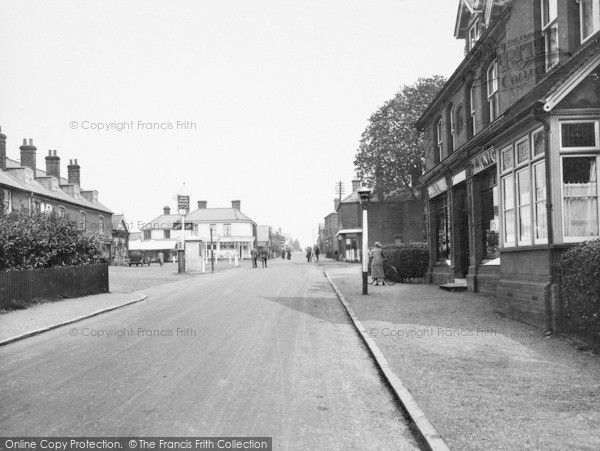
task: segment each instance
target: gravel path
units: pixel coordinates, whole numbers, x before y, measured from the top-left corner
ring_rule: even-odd
[[[433,285],[417,284],[397,284],[393,286],[369,286],[369,297],[361,295],[360,266],[326,261],[322,265],[348,301],[400,378],[451,449],[600,449],[600,358],[588,352],[579,351],[570,341],[555,337],[545,337],[542,330],[506,318],[500,313],[495,300],[472,293],[448,293]]]

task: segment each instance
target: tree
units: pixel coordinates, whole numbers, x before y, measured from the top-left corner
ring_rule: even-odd
[[[360,144],[355,157],[354,164],[358,178],[373,188],[375,197],[381,202],[398,189],[409,192],[413,196],[417,196],[417,185],[419,177],[424,174],[425,148],[423,132],[418,130],[415,124],[423,112],[434,98],[446,81],[441,75],[428,78],[419,78],[415,84],[403,86],[393,99],[389,100],[370,117],[368,125],[361,137]]]
[[[298,239],[295,239],[293,243],[293,250],[296,251],[302,251],[302,248],[300,244]]]
[[[75,223],[65,218],[60,218],[53,214],[40,213],[31,215],[25,212],[13,212],[8,214],[0,214],[0,271],[41,268],[49,268],[59,266],[74,266],[90,264],[97,260],[102,255],[102,249],[98,237],[94,234],[78,229]]]

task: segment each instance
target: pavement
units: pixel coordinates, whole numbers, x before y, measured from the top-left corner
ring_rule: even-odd
[[[398,284],[391,286],[369,286],[369,295],[363,297],[360,265],[323,260],[321,265],[348,303],[393,370],[450,449],[470,450],[507,449],[591,450],[600,449],[600,357],[559,336],[546,336],[543,330],[506,318],[496,299],[468,292],[452,293],[427,284]]]
[[[290,261],[272,260],[267,268],[252,269],[248,266],[144,288],[146,300],[0,347],[0,430],[7,436],[273,436],[274,449],[420,449],[411,428],[319,265],[308,264],[300,253]],[[141,293],[134,290],[126,295],[135,296]]]

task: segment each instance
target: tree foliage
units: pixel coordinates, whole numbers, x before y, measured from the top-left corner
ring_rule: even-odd
[[[428,78],[420,78],[415,84],[403,86],[393,99],[389,100],[370,117],[368,125],[362,135],[354,162],[357,175],[364,183],[372,187],[377,198],[381,201],[398,189],[407,191],[416,196],[417,181],[424,172],[425,148],[423,132],[416,129],[416,122],[446,81],[441,75]]]
[[[0,214],[0,271],[42,268],[49,268],[59,266],[76,266],[90,264],[97,260],[102,254],[101,244],[97,236],[88,232],[78,229],[76,225],[68,219],[42,213],[31,215],[19,212],[13,212],[8,214]]]

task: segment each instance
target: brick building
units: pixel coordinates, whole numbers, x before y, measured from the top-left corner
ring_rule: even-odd
[[[424,130],[427,143],[426,172],[421,181],[425,188],[427,228],[431,257],[428,278],[433,284],[465,279],[470,290],[497,294],[504,302],[508,314],[523,321],[542,325],[549,324],[552,314],[550,295],[553,280],[552,263],[568,245],[599,236],[599,220],[597,178],[600,153],[600,46],[598,34],[600,27],[600,0],[561,1],[557,0],[514,0],[501,2],[490,0],[460,0],[454,37],[465,40],[465,58],[419,120],[418,126]]]
[[[6,135],[0,133],[0,192],[4,212],[19,211],[30,213],[54,213],[61,217],[66,217],[76,222],[81,229],[98,235],[103,246],[105,258],[111,259],[112,237],[112,212],[98,200],[98,192],[94,190],[84,190],[81,186],[81,173],[77,160],[71,160],[67,168],[67,180],[61,176],[60,158],[55,150],[49,152],[45,159],[45,171],[37,167],[37,149],[33,144],[33,140],[23,140],[23,144],[20,148],[20,161],[8,158],[6,146]]]

